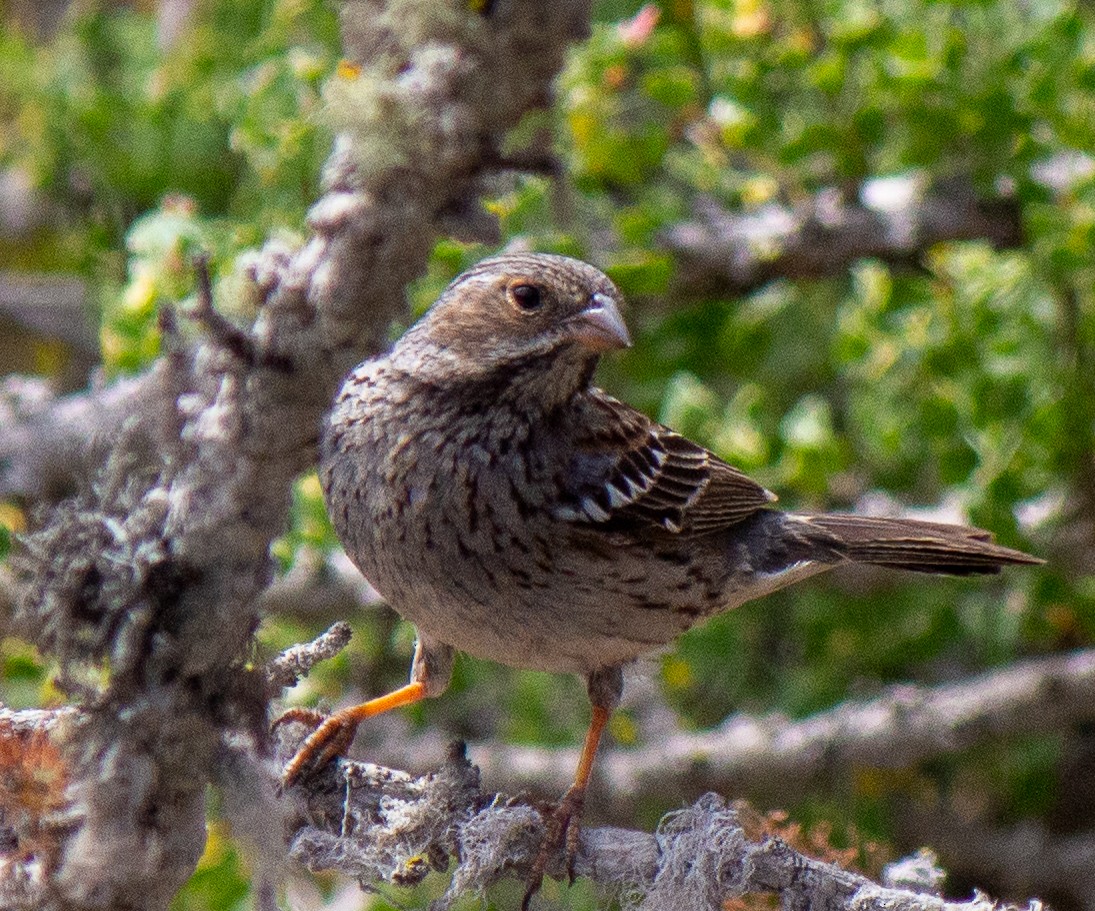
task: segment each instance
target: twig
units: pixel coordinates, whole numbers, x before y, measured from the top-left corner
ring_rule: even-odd
[[[290,647],[267,663],[266,671],[268,684],[272,694],[277,694],[283,689],[294,685],[309,672],[315,664],[335,656],[349,643],[352,633],[350,626],[344,622],[337,622],[311,642]]]
[[[255,338],[247,332],[230,321],[214,307],[212,284],[209,269],[209,254],[201,253],[194,257],[194,265],[197,283],[197,293],[195,303],[190,315],[204,326],[214,340],[247,367],[263,366],[287,372],[293,368],[291,362],[287,357],[269,352],[260,352],[257,348]]]

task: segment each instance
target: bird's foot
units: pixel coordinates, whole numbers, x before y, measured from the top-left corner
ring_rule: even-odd
[[[352,713],[344,711],[327,716],[309,709],[293,708],[281,715],[272,726],[275,730],[284,723],[299,722],[315,727],[283,769],[280,785],[284,791],[297,782],[303,775],[317,771],[348,748],[355,734],[358,720]]]
[[[348,707],[325,718],[317,713],[308,710],[290,709],[275,722],[274,727],[289,721],[300,721],[317,726],[286,765],[282,775],[281,786],[286,789],[299,780],[303,774],[317,771],[349,747],[359,723],[369,717],[420,701],[427,695],[427,684],[424,673],[423,679],[415,680],[396,690],[356,706]]]
[[[522,911],[528,911],[531,899],[539,890],[550,861],[562,850],[565,871],[572,884],[575,878],[575,861],[578,851],[581,828],[581,819],[585,796],[585,788],[574,785],[568,790],[554,810],[544,816],[546,831],[537,856],[531,868],[526,884],[526,889],[521,905]]]

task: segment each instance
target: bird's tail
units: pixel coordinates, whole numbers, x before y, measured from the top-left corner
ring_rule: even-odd
[[[960,575],[999,573],[1001,566],[1013,564],[1042,564],[1043,560],[994,543],[992,533],[976,528],[909,519],[876,517],[844,514],[796,515],[792,518],[835,538],[835,549],[850,561],[927,573]]]

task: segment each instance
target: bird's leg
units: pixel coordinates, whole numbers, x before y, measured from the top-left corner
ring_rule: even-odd
[[[275,728],[288,721],[299,721],[319,725],[304,741],[284,768],[281,780],[282,788],[289,788],[305,773],[317,770],[348,748],[353,739],[358,724],[364,719],[441,694],[449,684],[454,656],[454,650],[446,645],[429,642],[419,635],[409,683],[387,694],[358,705],[346,708],[325,717],[309,710],[289,709],[273,723]]]
[[[587,679],[589,697],[592,707],[591,723],[587,732],[572,785],[568,789],[553,812],[545,820],[547,830],[536,858],[531,868],[522,905],[522,911],[527,911],[532,897],[540,888],[550,859],[561,848],[564,853],[565,868],[571,881],[575,878],[574,866],[579,844],[582,812],[586,793],[603,730],[620,700],[624,683],[620,666],[612,666],[593,672]]]

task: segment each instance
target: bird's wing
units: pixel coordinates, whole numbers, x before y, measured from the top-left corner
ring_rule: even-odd
[[[558,517],[574,521],[610,524],[614,527],[660,528],[673,533],[704,533],[735,524],[775,500],[775,496],[744,474],[695,443],[596,389],[579,404],[573,425],[576,445],[564,484],[565,493],[555,511]]]

